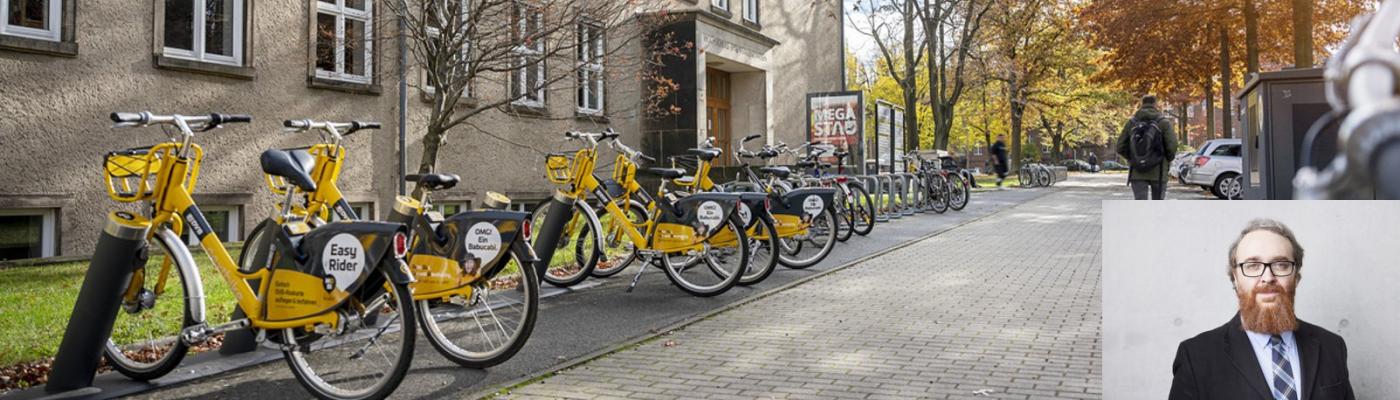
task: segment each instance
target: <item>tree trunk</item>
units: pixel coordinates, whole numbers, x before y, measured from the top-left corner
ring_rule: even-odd
[[[432,173],[435,169],[435,164],[438,152],[443,142],[443,129],[436,126],[429,126],[428,130],[423,139],[423,153],[417,173],[421,174]],[[422,184],[416,184],[411,196],[415,198],[420,198],[424,189]]]
[[[1205,103],[1205,140],[1211,140],[1215,138],[1215,108],[1213,84],[1208,76],[1204,83]]]
[[[1313,52],[1313,40],[1312,36],[1313,22],[1313,0],[1292,0],[1293,14],[1294,50],[1295,68],[1309,68],[1314,65]]]
[[[1021,160],[1021,140],[1024,109],[1024,105],[1019,100],[1021,89],[1018,82],[1013,78],[1010,84],[1009,90],[1010,104],[1010,131],[1012,143],[1010,151],[1007,158],[1010,166],[1010,171],[1014,172],[1019,168]]]
[[[903,63],[905,72],[904,76],[906,80],[903,85],[905,106],[904,123],[904,151],[918,148],[917,103],[917,87],[914,40],[914,27],[913,22],[915,18],[914,0],[905,0],[904,27],[904,48],[905,58]]]
[[[1247,68],[1246,75],[1259,72],[1258,30],[1258,14],[1255,5],[1255,0],[1243,0],[1244,4],[1244,17],[1246,28],[1246,46]]]
[[[1231,87],[1232,83],[1231,60],[1229,50],[1229,37],[1227,31],[1222,28],[1219,31],[1221,50],[1220,64],[1222,81],[1221,97],[1222,101],[1222,138],[1233,138],[1232,134],[1233,112],[1231,104],[1232,91]]]

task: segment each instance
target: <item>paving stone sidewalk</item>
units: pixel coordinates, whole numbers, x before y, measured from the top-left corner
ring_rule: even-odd
[[[508,393],[504,398],[632,398],[645,399],[710,398],[1089,399],[1101,398],[1100,275],[1100,200],[1120,195],[1089,187],[1069,188],[699,322],[636,347],[604,356]]]

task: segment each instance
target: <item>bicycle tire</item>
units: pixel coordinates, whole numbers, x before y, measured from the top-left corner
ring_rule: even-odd
[[[557,287],[568,287],[578,284],[587,278],[596,266],[601,255],[602,230],[596,214],[591,207],[584,201],[575,201],[573,208],[576,218],[581,219],[581,223],[577,223],[573,226],[567,226],[562,234],[572,234],[566,237],[561,237],[555,255],[541,278],[545,282]],[[571,273],[562,273],[556,274],[555,263],[559,256],[558,250],[564,250],[563,246],[572,249],[574,257],[572,267],[579,268]],[[543,226],[544,215],[542,211],[546,210],[548,200],[535,210],[538,210],[533,217],[535,226]],[[578,232],[569,232],[576,228]]]
[[[812,219],[812,225],[816,225],[819,218],[825,218],[827,226],[823,228],[814,229],[809,227],[809,238],[799,239],[785,239],[795,242],[796,248],[789,254],[785,251],[780,253],[778,262],[786,267],[793,269],[804,269],[819,263],[828,256],[836,244],[835,231],[834,225],[837,217],[833,209],[828,207],[820,214]],[[805,258],[795,258],[801,251],[802,247],[807,247],[806,242],[811,242],[810,235],[821,235],[827,238],[824,244],[816,249],[816,253]],[[785,242],[780,242],[780,246],[786,246]],[[819,231],[813,234],[814,230]]]
[[[969,193],[966,180],[959,173],[953,173],[948,175],[951,181],[949,185],[950,195],[949,207],[954,210],[959,211],[963,210],[966,206],[969,200]]]
[[[435,349],[446,358],[459,365],[470,368],[485,368],[497,365],[513,357],[529,339],[539,312],[539,279],[535,268],[521,262],[516,251],[509,251],[509,256],[520,276],[515,289],[510,291],[519,293],[519,315],[514,332],[505,334],[499,342],[490,339],[494,327],[504,332],[508,324],[502,324],[500,315],[507,313],[496,311],[510,306],[513,299],[507,298],[505,302],[492,303],[490,281],[484,282],[474,290],[470,318],[476,322],[475,330],[468,326],[463,332],[474,336],[477,332],[481,332],[486,344],[495,347],[484,351],[473,351],[465,349],[449,337],[440,321],[446,322],[449,318],[438,318],[438,316],[466,319],[462,312],[450,308],[456,305],[438,301],[439,310],[434,310],[430,300],[419,300],[416,307],[418,323],[422,326],[424,335]],[[487,310],[485,317],[496,323],[483,325],[474,306],[484,306]],[[491,281],[502,277],[496,276]]]
[[[933,174],[930,186],[930,209],[936,213],[941,214],[945,213],[948,209],[949,205],[949,198],[951,194],[947,177],[940,174]]]
[[[875,215],[874,204],[869,193],[858,183],[848,185],[855,196],[857,206],[855,209],[857,216],[854,233],[865,236],[872,232],[875,222]]]
[[[749,257],[747,271],[738,281],[738,285],[747,286],[761,282],[771,275],[776,268],[777,263],[778,241],[775,224],[770,215],[765,212],[764,215],[754,215],[758,220],[755,225],[755,232],[759,235],[749,236]]]
[[[842,185],[838,185],[833,188],[837,189],[837,195],[835,198],[835,206],[837,214],[840,218],[838,222],[837,238],[838,242],[845,242],[850,239],[854,231],[854,212],[846,205],[850,202],[849,193]]]
[[[720,280],[713,285],[700,285],[692,282],[682,275],[682,266],[672,264],[669,257],[661,257],[662,265],[666,275],[673,285],[694,296],[701,297],[711,297],[724,293],[736,285],[743,275],[741,269],[748,266],[749,253],[747,236],[742,224],[736,214],[725,221],[725,229],[729,229],[736,237],[737,252],[740,256],[738,267],[732,272],[728,272],[726,276],[719,268],[714,265],[715,252],[720,250],[712,248],[705,254],[699,257],[709,271],[719,276]],[[689,269],[699,265],[691,265],[683,268]]]
[[[388,359],[393,365],[366,368],[366,372],[355,374],[330,373],[326,375],[336,377],[336,384],[345,384],[357,378],[379,372],[388,372],[377,378],[369,387],[359,390],[345,390],[327,381],[307,360],[335,350],[347,350],[355,347],[348,342],[357,331],[340,334],[329,334],[305,333],[301,340],[296,340],[299,328],[282,329],[280,341],[288,345],[283,351],[285,359],[297,380],[311,393],[321,399],[340,400],[384,399],[398,387],[409,368],[413,357],[417,323],[409,319],[416,313],[411,291],[408,285],[390,281],[387,269],[400,267],[380,265],[374,272],[382,275],[364,283],[363,290],[387,287],[393,291],[386,305],[393,304],[398,307],[396,317],[385,320],[382,314],[371,322],[366,319],[356,321],[362,324],[383,325],[378,327],[363,326],[364,331],[372,334],[368,344],[358,350],[363,353],[368,346],[383,343],[398,348],[398,357],[389,357],[378,351],[379,359]],[[370,357],[344,357],[332,356],[327,358],[325,367],[343,367],[356,360]],[[396,323],[399,328],[397,344],[382,338]],[[315,351],[308,351],[312,346],[325,339],[336,344],[323,346]],[[385,262],[399,262],[390,257]],[[378,314],[382,311],[375,310],[369,312]]]
[[[167,281],[162,294],[151,297],[153,306],[147,308],[140,304],[130,305],[138,309],[134,312],[129,312],[126,304],[118,309],[112,332],[103,348],[103,356],[114,370],[132,379],[143,381],[159,378],[166,375],[179,365],[188,352],[188,346],[180,337],[183,328],[194,325],[191,307],[188,300],[185,283],[190,281],[185,273],[198,267],[179,265],[185,262],[171,250],[182,249],[187,256],[189,250],[174,232],[166,228],[158,232],[148,242],[148,246],[154,244],[160,247],[164,259],[173,260],[172,268],[175,272],[176,282]],[[130,348],[133,344],[118,344],[113,337],[134,334],[133,330],[147,330],[140,327],[126,328],[122,323],[127,315],[156,315],[163,311],[170,311],[170,307],[156,309],[163,305],[162,298],[179,301],[182,318],[179,328],[171,332],[159,332],[160,337],[148,336],[143,348],[128,353],[123,347]],[[167,344],[171,347],[164,349],[163,354],[151,362],[140,362],[131,356],[151,355],[150,347]],[[150,256],[143,267],[143,273],[148,272],[154,264],[158,275],[161,268]],[[144,290],[147,283],[156,282],[148,275],[143,275],[142,284]],[[131,322],[146,321],[150,319],[133,317]],[[131,284],[136,281],[134,275]]]

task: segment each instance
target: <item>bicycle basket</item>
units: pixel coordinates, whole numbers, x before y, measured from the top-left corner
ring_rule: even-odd
[[[166,143],[152,147],[127,149],[107,153],[104,157],[104,175],[110,197],[114,200],[124,202],[134,202],[144,200],[150,197],[159,183],[159,173],[165,160],[176,160],[180,145],[172,143]],[[196,145],[191,144],[192,148],[189,166],[181,183],[189,191],[194,191],[203,150]]]
[[[547,155],[546,160],[546,176],[552,183],[562,184],[570,182],[573,176],[573,161],[569,155],[556,153]]]
[[[637,166],[624,156],[619,155],[613,165],[612,179],[620,185],[624,185],[632,181],[635,177]]]

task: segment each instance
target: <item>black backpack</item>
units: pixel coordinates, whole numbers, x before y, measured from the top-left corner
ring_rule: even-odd
[[[1129,144],[1130,166],[1133,170],[1144,171],[1160,165],[1165,159],[1165,149],[1163,133],[1157,124],[1162,118],[1149,120],[1135,119],[1135,124],[1132,128]]]

